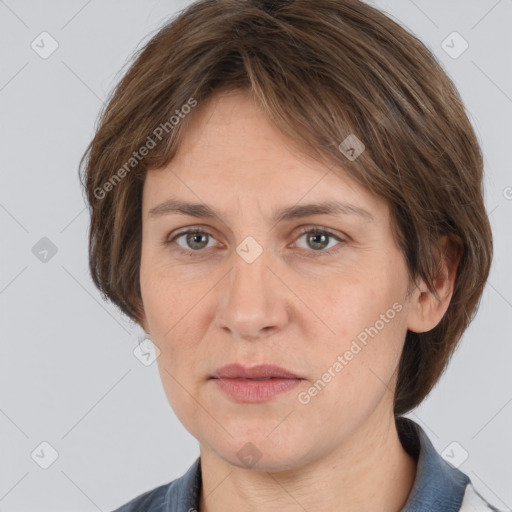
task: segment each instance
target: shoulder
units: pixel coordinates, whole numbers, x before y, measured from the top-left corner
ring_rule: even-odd
[[[469,482],[466,487],[461,506],[460,512],[487,512],[491,511],[498,512],[510,512],[508,511],[502,510],[495,507],[486,501],[476,490],[473,486],[471,482]]]
[[[130,501],[113,511],[111,512],[160,512],[164,510],[164,506],[166,503],[166,499],[167,493],[170,487],[176,480],[173,480],[172,482],[162,485],[139,495]]]
[[[189,468],[184,475],[167,483],[139,495],[127,503],[112,512],[169,512],[171,511],[188,512],[199,509],[200,490],[202,484],[200,464],[200,456],[195,461]]]

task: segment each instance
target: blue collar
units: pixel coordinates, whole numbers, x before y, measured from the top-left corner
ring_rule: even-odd
[[[405,504],[400,512],[431,512],[435,510],[441,510],[445,512],[459,512],[464,495],[466,487],[470,480],[468,476],[445,461],[433,446],[423,429],[416,423],[407,417],[398,417],[396,421],[397,429],[400,440],[405,450],[417,461],[417,470],[413,487]],[[199,500],[202,481],[199,456],[183,476],[167,484],[161,486],[141,495],[114,512],[196,512],[199,508]]]
[[[403,447],[417,462],[417,470],[413,487],[404,506],[400,512],[428,512],[439,510],[446,512],[456,512],[460,510],[466,487],[470,480],[468,476],[444,460],[434,447],[424,431],[417,423],[406,417],[398,417],[396,421],[398,434]]]

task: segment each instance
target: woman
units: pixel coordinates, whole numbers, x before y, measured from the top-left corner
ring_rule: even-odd
[[[358,0],[305,0],[270,2],[251,0],[199,0],[164,27],[140,51],[109,102],[82,162],[84,185],[91,208],[90,269],[96,286],[144,329],[160,352],[158,366],[168,401],[184,426],[200,443],[200,456],[182,477],[138,496],[117,511],[281,511],[310,510],[439,512],[497,510],[477,494],[468,476],[442,459],[420,426],[402,415],[419,405],[437,382],[477,308],[490,269],[493,239],[482,199],[482,153],[455,86],[423,44],[380,11]]]

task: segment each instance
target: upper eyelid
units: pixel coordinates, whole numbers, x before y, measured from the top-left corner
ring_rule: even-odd
[[[179,236],[193,232],[197,232],[203,234],[207,234],[215,238],[210,229],[211,228],[204,228],[201,226],[190,226],[167,235],[167,239],[174,239]],[[313,224],[311,225],[301,226],[297,228],[300,235],[304,234],[310,231],[320,231],[325,232],[329,234],[334,237],[338,237],[340,238],[347,235],[340,235],[335,232],[329,228],[318,225]]]

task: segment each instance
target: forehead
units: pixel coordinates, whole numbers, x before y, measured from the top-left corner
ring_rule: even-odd
[[[377,216],[384,214],[387,207],[384,201],[359,185],[341,166],[319,161],[308,154],[274,125],[260,106],[245,91],[236,91],[216,94],[203,104],[197,106],[182,136],[178,150],[171,162],[163,168],[148,171],[144,188],[144,202],[147,210],[170,196],[190,202],[216,204],[221,208],[235,202],[237,208],[252,208],[273,210],[282,205],[335,201],[347,202],[373,212]]]

